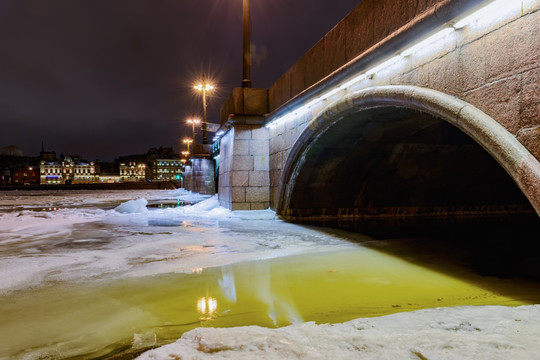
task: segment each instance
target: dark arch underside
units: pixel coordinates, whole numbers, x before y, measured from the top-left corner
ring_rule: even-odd
[[[415,110],[391,106],[386,106],[348,114],[335,123],[313,141],[302,155],[302,168],[296,174],[289,198],[287,215],[293,217],[324,216],[397,216],[420,215],[449,215],[473,213],[534,213],[534,209],[513,180],[490,154],[458,128],[434,116]]]
[[[473,106],[457,98],[434,90],[412,86],[382,86],[360,90],[331,103],[308,124],[292,148],[283,169],[276,209],[279,214],[288,218],[320,216],[364,216],[368,217],[393,216],[488,214],[528,213],[540,215],[540,163],[503,127],[490,117]]]

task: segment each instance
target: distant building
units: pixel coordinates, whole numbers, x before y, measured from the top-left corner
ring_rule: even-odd
[[[120,181],[120,175],[117,174],[103,173],[99,175],[99,183],[119,183]]]
[[[28,167],[39,167],[39,162],[36,162],[37,158],[23,156],[23,152],[16,145],[10,145],[0,148],[0,185],[9,185],[16,184],[21,185],[25,183],[31,183]],[[17,176],[16,183],[15,180],[15,171]]]
[[[173,150],[173,148],[163,147],[152,148],[145,154],[123,156],[115,159],[115,163],[119,165],[120,181],[124,182],[142,181],[145,179],[153,181],[175,181],[180,182],[182,178],[182,164],[178,156]]]
[[[62,165],[57,162],[49,162],[41,161],[40,168],[40,184],[53,184],[51,185],[59,184],[63,184],[64,182]]]
[[[39,168],[32,166],[24,166],[22,167],[17,167],[12,170],[12,184],[16,185],[39,184],[40,180]]]
[[[88,184],[97,182],[99,181],[94,162],[81,162],[78,157],[65,156],[61,155],[59,162],[53,162],[41,161],[40,166],[40,184]]]
[[[9,169],[0,169],[0,184],[3,185],[10,185],[11,183],[11,170]]]
[[[22,157],[23,155],[23,153],[21,149],[15,145],[7,145],[9,146],[5,146],[1,149],[0,150],[0,155],[5,156]]]
[[[119,163],[120,182],[144,182],[146,178],[146,164],[142,163],[138,163],[134,161],[129,162],[125,163]]]
[[[83,162],[73,163],[73,184],[89,184],[98,182],[99,176],[96,171],[96,168],[94,162],[88,162],[90,163]]]
[[[56,152],[46,152],[44,149],[44,145],[42,141],[42,148],[40,152],[40,159],[41,161],[52,162],[56,162]]]
[[[176,181],[180,182],[182,178],[182,164],[180,159],[176,159],[155,159],[150,162],[150,166],[147,172],[147,177],[153,181]]]

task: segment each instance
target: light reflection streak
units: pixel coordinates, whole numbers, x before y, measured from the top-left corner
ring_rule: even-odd
[[[219,279],[218,282],[219,285],[222,290],[225,297],[232,302],[237,302],[237,294],[236,289],[234,272],[231,267],[227,266],[222,268],[222,279]]]
[[[255,297],[262,302],[267,305],[268,311],[268,316],[276,326],[280,320],[285,320],[292,324],[303,322],[303,319],[299,312],[296,308],[291,297],[278,296],[277,292],[272,289],[271,274],[270,266],[267,262],[263,262],[256,265],[255,269],[256,277],[256,281],[253,287]]]

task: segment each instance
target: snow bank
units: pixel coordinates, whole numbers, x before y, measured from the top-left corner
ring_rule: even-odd
[[[122,213],[145,213],[149,210],[145,207],[148,205],[148,201],[143,198],[139,198],[141,199],[134,200],[130,200],[124,203],[123,203],[115,208],[115,211]]]
[[[177,342],[146,352],[138,358],[142,360],[173,359],[307,359],[493,359],[536,359],[540,350],[540,305],[511,308],[502,306],[461,307],[428,309],[373,318],[362,318],[341,324],[330,325],[326,324],[318,325],[312,322],[275,329],[271,329],[254,326],[231,328],[198,328],[186,333]]]
[[[219,205],[218,194],[211,197],[206,196],[205,199],[193,205],[189,205],[173,208],[152,210],[150,216],[155,219],[161,217],[169,218],[172,216],[177,216],[193,218],[210,218],[216,220],[233,217],[233,216],[231,211]]]
[[[223,219],[256,220],[277,220],[278,218],[275,212],[269,208],[265,210],[233,211],[231,211],[219,205],[219,201],[217,193],[215,196],[207,197],[193,205],[189,205],[175,208],[171,208],[159,210],[152,210],[152,216],[155,218],[161,216],[169,216],[174,215],[207,218],[211,218],[216,220]],[[192,194],[195,199],[195,195],[202,196],[199,194]]]

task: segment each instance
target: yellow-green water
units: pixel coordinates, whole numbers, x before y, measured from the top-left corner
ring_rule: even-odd
[[[131,358],[143,349],[172,342],[184,332],[199,326],[226,327],[253,325],[271,327],[282,326],[301,321],[315,321],[319,323],[338,323],[361,317],[378,316],[403,311],[444,306],[501,304],[513,306],[540,302],[540,292],[535,284],[475,275],[463,269],[455,268],[446,271],[413,263],[377,250],[359,246],[344,250],[242,263],[222,268],[196,269],[190,274],[174,274],[75,284],[59,283],[0,296],[0,358],[15,358],[31,354],[40,354],[41,358],[109,358],[114,354],[123,354],[121,358]]]

